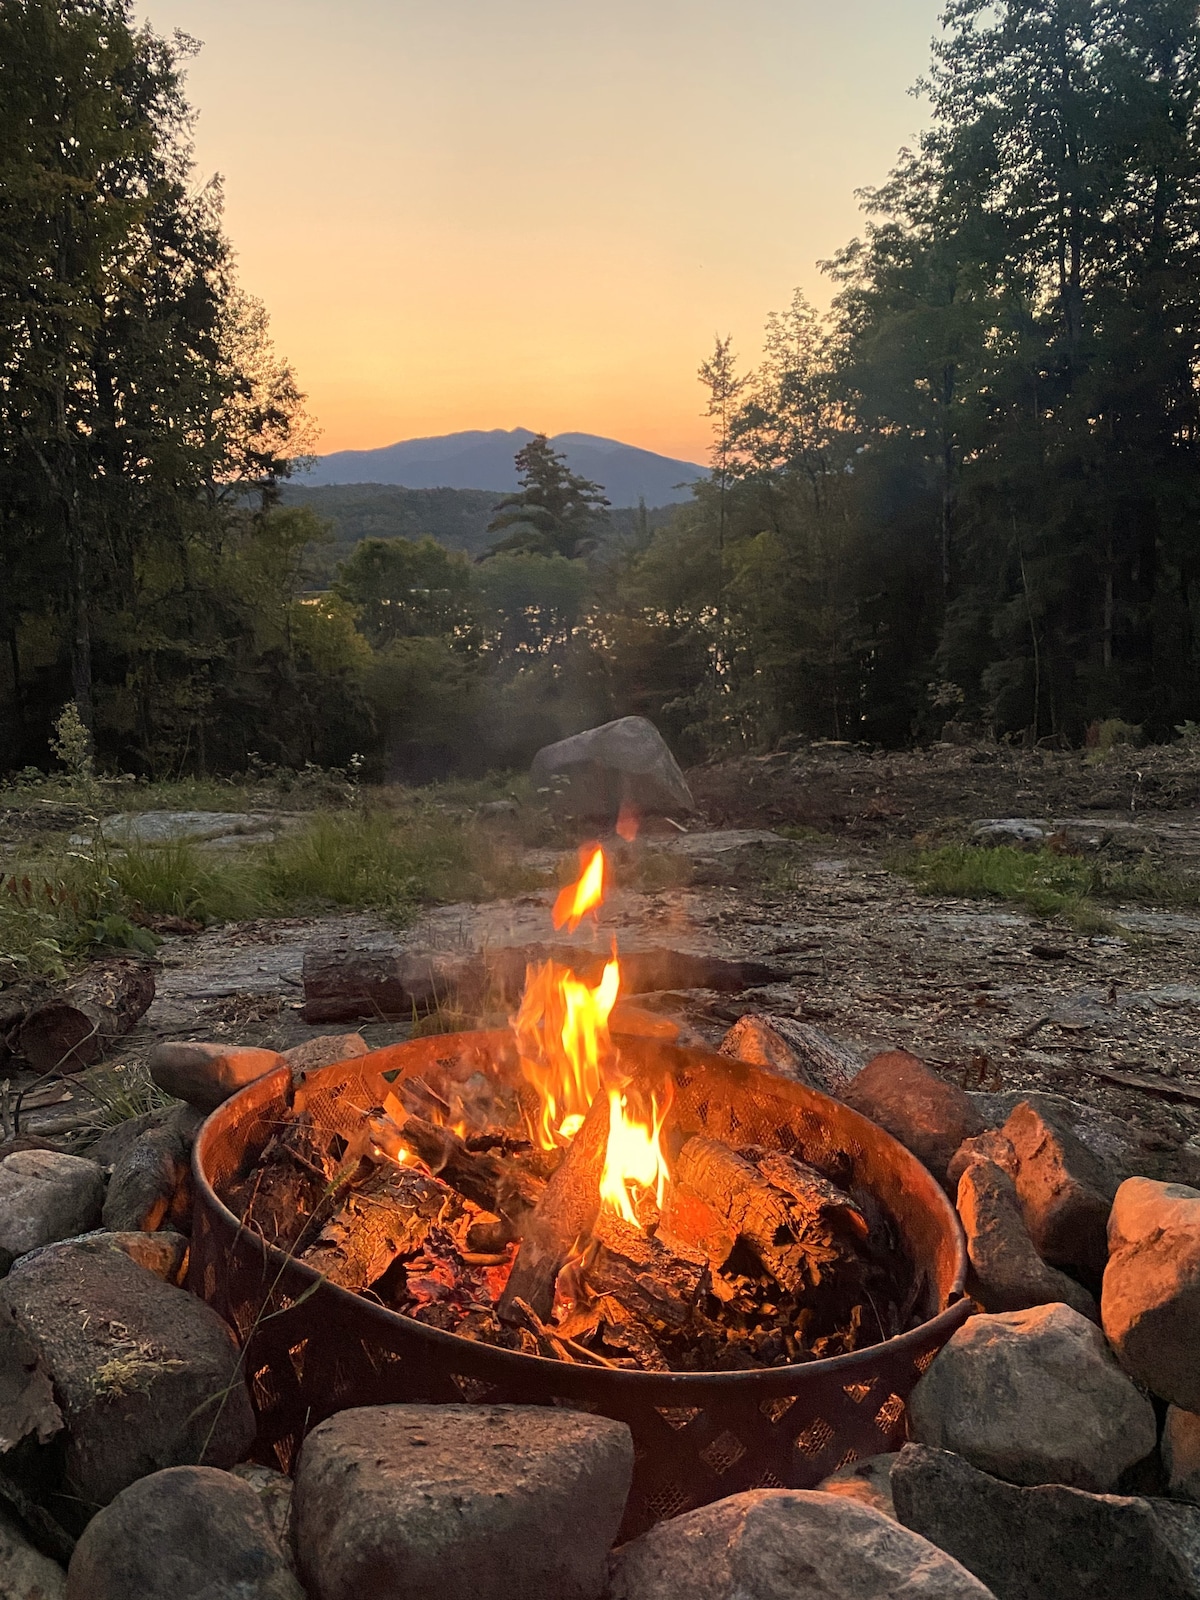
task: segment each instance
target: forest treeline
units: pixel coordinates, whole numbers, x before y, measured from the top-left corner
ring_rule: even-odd
[[[712,474],[668,519],[612,515],[542,439],[527,447],[520,494],[495,510],[489,550],[471,557],[424,539],[362,540],[343,560],[310,507],[281,503],[280,487],[313,441],[297,379],[269,342],[265,312],[237,288],[216,184],[196,185],[181,74],[188,46],[135,26],[124,0],[0,0],[0,769],[45,762],[51,722],[73,700],[106,767],[156,774],[243,769],[249,759],[339,765],[361,752],[378,774],[414,776],[521,761],[546,738],[627,711],[651,715],[689,759],[800,735],[902,744],[937,736],[947,722],[1002,737],[1080,743],[1094,723],[1119,717],[1159,739],[1200,714],[1200,479],[1196,459],[1200,312],[1200,6],[1175,0],[949,0],[925,85],[930,129],[864,203],[864,231],[825,265],[836,292],[821,316],[800,297],[769,320],[761,363],[744,370],[723,338],[699,370],[713,431]]]

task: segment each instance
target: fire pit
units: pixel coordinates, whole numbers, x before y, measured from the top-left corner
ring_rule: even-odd
[[[197,1194],[189,1283],[240,1332],[259,1421],[258,1452],[263,1460],[290,1470],[305,1432],[325,1417],[350,1406],[396,1401],[554,1403],[604,1414],[628,1423],[635,1443],[635,1474],[622,1537],[632,1537],[657,1520],[751,1487],[811,1487],[840,1465],[897,1447],[904,1435],[906,1397],[935,1354],[968,1314],[962,1291],[967,1258],[954,1211],[932,1176],[896,1141],[849,1108],[806,1087],[722,1056],[673,1046],[657,1038],[613,1035],[626,1082],[668,1094],[674,1138],[758,1150],[763,1162],[789,1157],[822,1172],[837,1170],[842,1188],[870,1198],[894,1243],[899,1278],[907,1287],[901,1334],[832,1357],[735,1371],[635,1371],[607,1364],[574,1364],[459,1336],[341,1288],[297,1256],[268,1243],[230,1208],[280,1127],[301,1109],[324,1136],[351,1144],[361,1136],[365,1108],[381,1106],[414,1079],[423,1085],[465,1062],[510,1083],[529,1073],[515,1032],[505,1031],[420,1039],[326,1068],[294,1088],[287,1070],[271,1073],[227,1102],[206,1123],[194,1151]]]

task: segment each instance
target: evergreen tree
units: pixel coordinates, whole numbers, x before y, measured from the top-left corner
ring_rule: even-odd
[[[490,553],[528,553],[573,559],[593,549],[609,502],[599,485],[571,472],[564,457],[553,449],[546,434],[537,434],[514,456],[521,490],[500,500],[487,530],[492,533],[510,532],[493,546]]]

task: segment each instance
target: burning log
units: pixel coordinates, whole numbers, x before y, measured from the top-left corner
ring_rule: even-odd
[[[99,1060],[114,1040],[129,1032],[151,1004],[155,993],[154,971],[145,964],[128,960],[94,963],[59,996],[34,1007],[12,1033],[13,1048],[36,1073],[75,1072]]]
[[[592,1234],[600,1208],[600,1181],[606,1154],[610,1123],[608,1097],[604,1092],[597,1095],[538,1203],[526,1220],[521,1243],[509,1279],[497,1308],[501,1320],[514,1321],[515,1300],[522,1299],[544,1322],[551,1314],[558,1274],[582,1241]]]
[[[375,1167],[365,1184],[346,1193],[338,1212],[321,1229],[314,1244],[302,1253],[306,1263],[343,1288],[361,1292],[382,1277],[395,1260],[418,1251],[435,1225],[462,1215],[462,1201],[448,1186],[416,1168],[388,1166]]]
[[[686,1256],[668,1248],[664,1242],[623,1221],[604,1212],[595,1226],[598,1248],[588,1257],[583,1273],[590,1296],[609,1296],[656,1334],[679,1334],[694,1320],[700,1302],[710,1283],[709,1264],[698,1252]]]
[[[715,1267],[727,1262],[738,1240],[743,1241],[784,1290],[793,1293],[820,1278],[821,1266],[837,1261],[842,1254],[833,1237],[838,1222],[862,1239],[867,1233],[866,1223],[851,1200],[818,1173],[780,1152],[735,1151],[721,1142],[697,1135],[685,1143],[677,1160],[659,1231],[665,1243],[702,1250]]]
[[[394,1158],[404,1149],[411,1150],[435,1175],[483,1211],[497,1215],[509,1225],[508,1239],[516,1237],[526,1214],[534,1209],[546,1188],[545,1182],[521,1167],[490,1154],[470,1151],[462,1138],[450,1128],[438,1126],[416,1115],[404,1115],[398,1103],[394,1103],[383,1117],[371,1119],[368,1125],[370,1141]]]

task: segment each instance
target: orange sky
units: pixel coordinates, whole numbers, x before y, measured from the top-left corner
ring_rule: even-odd
[[[703,460],[708,434],[695,373],[718,330],[753,358],[767,312],[785,307],[796,284],[820,302],[828,295],[816,265],[858,229],[854,188],[878,182],[920,125],[922,108],[906,91],[925,66],[940,0],[412,0],[142,0],[141,14],[163,32],[181,28],[204,43],[188,74],[201,172],[221,171],[227,182],[227,220],[245,287],[268,304],[277,346],[292,359],[322,430],[321,452],[467,428],[522,427],[604,434],[677,456]]]

